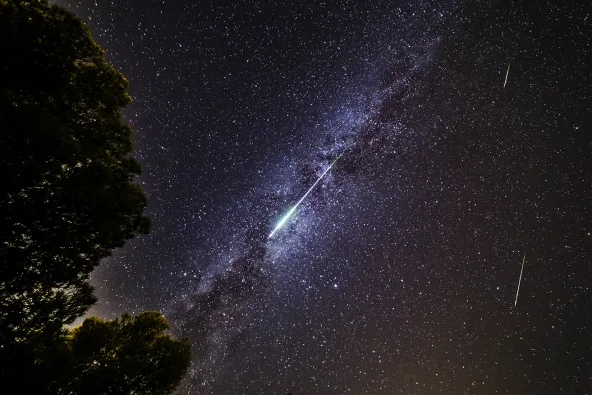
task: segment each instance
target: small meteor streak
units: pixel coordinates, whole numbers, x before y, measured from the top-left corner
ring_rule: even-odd
[[[308,195],[330,170],[343,154],[343,151],[331,164],[321,175],[309,189],[301,198],[284,216],[269,235],[268,238],[271,238],[278,230],[284,226],[284,225],[295,212],[297,208]]]
[[[526,249],[524,253],[523,260],[520,275],[515,300],[515,308],[517,304],[517,303],[520,286],[522,277],[525,260],[526,251]]]
[[[505,88],[507,83],[510,67],[510,63],[509,61],[507,70],[504,83],[503,88]]]

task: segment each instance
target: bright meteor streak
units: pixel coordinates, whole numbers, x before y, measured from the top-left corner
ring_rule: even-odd
[[[331,164],[321,175],[309,189],[301,198],[284,216],[269,235],[268,238],[271,238],[278,230],[284,226],[284,225],[295,212],[297,208],[303,201],[308,195],[330,170],[343,154],[342,152]]]
[[[520,274],[519,281],[516,294],[515,301],[515,306],[516,308],[518,298],[521,281],[523,273],[524,264],[525,262],[526,251],[525,249],[523,260]]]

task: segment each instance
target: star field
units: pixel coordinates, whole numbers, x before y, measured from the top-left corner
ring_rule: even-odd
[[[231,2],[59,0],[87,23],[112,64],[129,79],[133,102],[123,114],[134,130],[134,154],[145,170],[139,179],[148,197],[153,231],[126,244],[92,274],[99,302],[90,313],[111,317],[124,311],[161,310],[169,318],[175,335],[191,337],[194,354],[192,366],[179,392],[186,394],[420,394],[584,394],[592,391],[591,290],[592,51],[591,4],[550,2],[376,1]],[[269,239],[270,231],[338,156],[342,155],[282,229]],[[516,308],[514,303],[523,254],[527,256]]]

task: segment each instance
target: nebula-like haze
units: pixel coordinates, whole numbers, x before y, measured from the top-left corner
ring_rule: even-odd
[[[314,144],[305,143],[289,156],[282,157],[272,166],[264,180],[271,180],[270,184],[262,183],[254,194],[249,194],[240,205],[250,210],[234,212],[222,224],[237,224],[226,231],[235,235],[232,245],[186,288],[180,292],[169,313],[176,334],[191,337],[195,356],[190,376],[205,392],[210,384],[219,378],[223,358],[232,358],[234,343],[243,340],[243,332],[248,330],[253,308],[265,316],[265,305],[255,300],[265,294],[266,288],[290,275],[290,264],[309,255],[311,243],[328,243],[327,237],[338,238],[338,234],[325,234],[323,227],[334,225],[326,213],[341,213],[340,207],[360,197],[355,191],[363,187],[364,179],[386,157],[397,157],[398,153],[416,149],[419,140],[422,145],[438,136],[430,136],[430,126],[423,121],[432,114],[423,114],[417,119],[417,109],[425,98],[425,86],[440,39],[431,29],[423,32],[413,25],[424,26],[441,22],[429,20],[431,15],[393,32],[376,43],[378,48],[387,48],[374,55],[364,68],[346,82],[346,89],[339,95],[333,109],[327,111],[322,123],[304,132]],[[344,156],[328,174],[273,239],[267,237],[281,217],[323,173],[340,154]],[[385,43],[394,37],[399,37],[391,44]],[[248,224],[239,217],[248,217]]]

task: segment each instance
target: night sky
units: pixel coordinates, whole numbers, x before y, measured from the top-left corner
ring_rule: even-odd
[[[152,234],[134,239],[108,259],[92,274],[100,302],[90,313],[110,318],[124,311],[161,310],[169,318],[175,335],[191,337],[195,360],[179,392],[186,394],[284,394],[289,391],[308,394],[592,394],[592,170],[592,7],[589,2],[457,1],[237,1],[61,0],[90,26],[95,39],[107,52],[108,60],[129,79],[133,103],[123,113],[134,129],[135,155],[145,169],[140,181],[149,199]],[[339,156],[338,160],[285,225],[269,238],[272,229]],[[524,258],[524,267],[516,306],[516,292]]]

